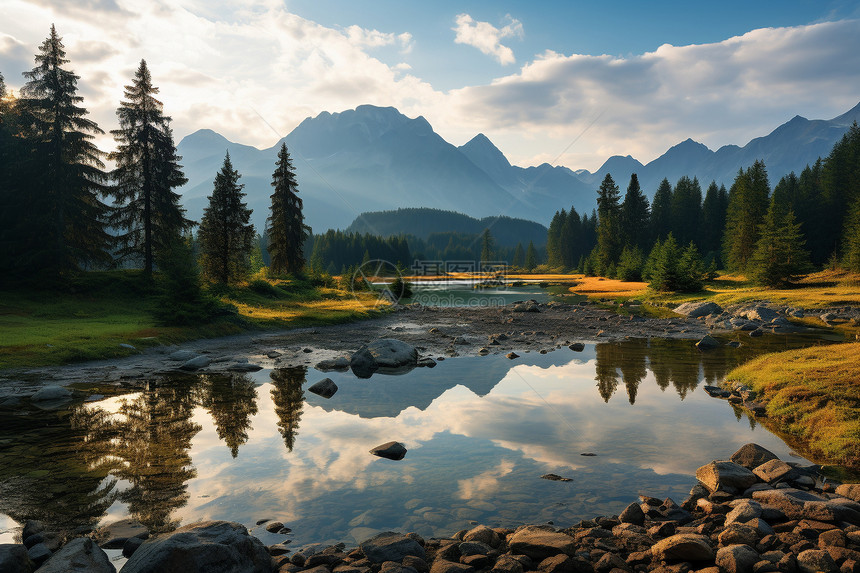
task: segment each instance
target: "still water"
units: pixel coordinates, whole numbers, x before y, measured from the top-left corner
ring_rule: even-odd
[[[302,367],[265,370],[249,375],[197,375],[150,381],[145,389],[134,391],[92,386],[89,399],[60,411],[0,411],[0,542],[11,542],[11,529],[29,518],[70,529],[93,526],[132,516],[156,531],[203,519],[230,519],[252,528],[260,518],[277,519],[292,529],[292,544],[343,541],[351,545],[383,530],[415,531],[426,536],[449,535],[476,522],[503,526],[551,521],[562,527],[583,518],[618,513],[640,493],[682,500],[690,489],[696,467],[713,459],[724,459],[745,442],[756,441],[784,459],[801,461],[779,437],[724,401],[708,397],[700,386],[721,380],[728,369],[758,353],[815,343],[811,338],[768,336],[737,349],[723,348],[702,355],[690,341],[637,340],[589,345],[580,354],[564,348],[544,355],[526,352],[514,362],[500,355],[452,358],[402,375],[379,375],[363,381],[348,373],[324,373]],[[392,439],[404,443],[409,450],[402,462],[373,457],[367,450]],[[329,401],[305,390],[308,386],[328,375],[340,388]],[[258,527],[253,531],[268,544],[286,539]],[[572,478],[571,483],[540,479],[546,472]]]

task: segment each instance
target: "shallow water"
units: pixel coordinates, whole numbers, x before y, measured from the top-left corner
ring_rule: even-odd
[[[564,348],[547,354],[525,353],[514,362],[501,355],[449,358],[434,368],[361,380],[348,373],[322,373],[309,368],[286,368],[232,376],[196,375],[150,382],[141,392],[94,386],[88,391],[108,395],[56,412],[0,413],[0,542],[10,542],[14,525],[33,518],[71,529],[133,516],[157,531],[204,519],[233,519],[253,528],[260,518],[278,519],[292,529],[293,544],[343,541],[351,545],[383,530],[415,531],[426,536],[449,535],[476,522],[504,526],[551,521],[562,527],[583,518],[617,513],[641,493],[682,501],[691,487],[695,468],[713,459],[724,459],[746,442],[757,442],[785,459],[800,461],[781,439],[724,401],[708,397],[700,386],[720,380],[731,367],[759,353],[815,343],[810,337],[767,336],[736,349],[725,347],[703,355],[688,341],[637,340],[589,345],[580,354]],[[402,462],[376,458],[367,451],[391,439],[403,442],[409,450]],[[329,401],[306,391],[307,386],[327,376],[340,387]],[[268,544],[286,539],[257,527],[253,531]],[[572,478],[571,483],[540,479],[546,472]]]

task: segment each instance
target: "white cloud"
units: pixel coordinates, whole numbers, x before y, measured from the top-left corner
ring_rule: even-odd
[[[381,32],[374,29],[370,30],[353,25],[345,29],[346,34],[349,39],[355,46],[363,48],[375,48],[394,45],[399,46],[403,53],[407,53],[411,51],[413,42],[412,34],[406,32],[398,34]]]
[[[523,38],[523,28],[521,22],[508,15],[506,16],[507,24],[501,28],[497,28],[488,22],[475,21],[469,14],[464,13],[459,15],[455,18],[456,27],[452,29],[456,32],[455,42],[472,46],[478,49],[484,54],[494,56],[503,65],[513,64],[515,60],[513,52],[509,47],[501,44],[502,38],[515,37]]]

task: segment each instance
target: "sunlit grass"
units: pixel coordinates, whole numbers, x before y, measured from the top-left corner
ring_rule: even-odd
[[[585,277],[581,275],[574,275],[579,277],[578,284],[568,289],[573,293],[586,295],[590,297],[609,298],[644,298],[648,292],[648,283],[644,282],[630,282],[613,279],[608,279],[601,277]]]
[[[809,348],[766,355],[737,368],[728,374],[727,379],[740,381],[756,391],[762,397],[767,400],[768,423],[776,423],[780,431],[798,439],[807,445],[808,451],[822,462],[837,463],[860,469],[860,342]]]

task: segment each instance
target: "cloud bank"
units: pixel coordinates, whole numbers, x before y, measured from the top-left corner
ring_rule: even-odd
[[[470,15],[463,13],[455,18],[456,26],[452,29],[456,32],[455,43],[474,46],[483,53],[495,57],[503,65],[514,64],[515,60],[514,54],[511,48],[501,44],[502,38],[517,37],[522,38],[524,31],[521,23],[507,14],[506,19],[508,23],[500,29],[487,22],[475,21]]]

